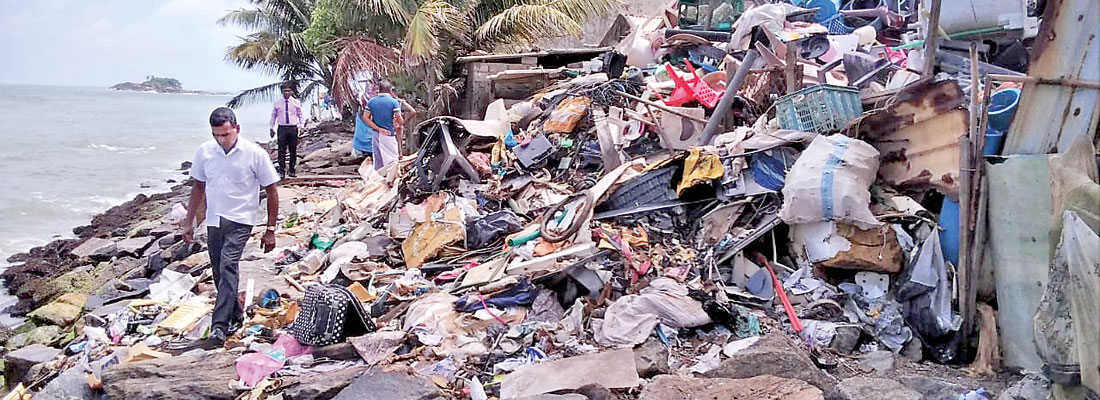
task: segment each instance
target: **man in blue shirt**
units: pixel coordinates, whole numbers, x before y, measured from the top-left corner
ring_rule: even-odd
[[[382,80],[379,84],[379,94],[369,100],[362,114],[364,122],[375,131],[372,138],[374,160],[373,165],[377,170],[396,161],[400,156],[395,126],[400,126],[404,123],[401,111],[401,104],[393,93],[394,89],[392,84],[387,80]]]

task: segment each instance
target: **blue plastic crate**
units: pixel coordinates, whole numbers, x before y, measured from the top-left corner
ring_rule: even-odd
[[[845,127],[848,122],[862,114],[862,106],[858,89],[850,87],[822,84],[803,89],[780,98],[775,102],[776,116],[780,128],[810,132],[823,133],[836,132]]]

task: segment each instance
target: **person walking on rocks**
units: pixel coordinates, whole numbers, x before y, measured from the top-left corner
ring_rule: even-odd
[[[182,224],[184,241],[194,242],[195,221],[198,208],[205,202],[205,222],[210,260],[217,294],[212,319],[211,340],[223,344],[227,336],[239,329],[243,321],[243,311],[237,299],[239,277],[238,264],[256,222],[256,214],[260,203],[259,190],[263,187],[267,198],[267,225],[261,241],[264,252],[270,252],[275,246],[275,234],[279,203],[276,183],[280,180],[267,152],[258,145],[239,136],[240,127],[232,110],[223,106],[213,111],[209,118],[213,139],[202,144],[194,156],[190,172],[192,186],[186,217]]]
[[[300,101],[293,97],[295,90],[291,83],[287,83],[282,86],[282,98],[274,102],[271,115],[270,132],[272,139],[277,136],[278,160],[280,176],[296,176],[295,168],[297,156],[297,147],[300,131],[304,123]],[[289,153],[289,167],[287,163],[287,153]]]
[[[374,132],[372,136],[373,152],[373,165],[376,170],[397,161],[400,156],[398,139],[395,127],[403,124],[401,103],[393,93],[394,89],[393,84],[386,80],[382,80],[379,84],[379,93],[368,101],[363,112],[364,121]]]

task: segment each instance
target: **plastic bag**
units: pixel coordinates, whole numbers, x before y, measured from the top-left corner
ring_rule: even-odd
[[[879,151],[865,142],[842,135],[817,136],[797,160],[787,175],[782,192],[784,199],[779,215],[786,224],[795,224],[826,221],[836,221],[845,222],[866,230],[882,225],[870,211],[870,185],[875,179],[879,164]]]
[[[591,103],[591,98],[580,96],[573,96],[562,101],[546,120],[543,125],[543,130],[547,132],[564,133],[571,133],[581,119],[585,116],[588,107]]]
[[[503,236],[520,231],[522,229],[522,225],[518,217],[512,212],[508,210],[504,210],[490,214],[484,218],[475,221],[466,227],[466,241],[467,249],[473,250],[485,248]]]
[[[1100,278],[1097,271],[1100,264],[1100,239],[1074,211],[1065,211],[1061,237],[1049,270],[1049,280],[1034,318],[1035,343],[1040,358],[1047,367],[1055,372],[1051,377],[1053,381],[1066,384],[1076,380],[1068,377],[1080,371],[1082,383],[1100,390],[1100,377],[1097,373],[1097,365],[1100,360],[1096,338],[1098,326],[1096,316],[1100,310],[1097,291],[1100,287]]]

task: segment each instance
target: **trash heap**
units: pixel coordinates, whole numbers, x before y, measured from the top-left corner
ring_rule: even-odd
[[[519,399],[555,393],[560,398],[921,398],[922,394],[888,379],[852,376],[853,361],[899,354],[910,360],[959,365],[975,358],[972,340],[997,344],[996,325],[974,324],[978,268],[958,266],[985,242],[959,219],[981,185],[972,171],[983,155],[997,155],[1021,93],[1009,50],[984,55],[993,63],[959,64],[966,57],[924,42],[929,23],[959,32],[949,21],[929,22],[910,2],[860,10],[860,2],[803,2],[708,9],[706,18],[684,20],[692,5],[681,4],[679,24],[667,18],[632,18],[629,32],[614,49],[551,74],[531,74],[538,85],[527,100],[490,100],[482,120],[440,116],[423,121],[408,133],[417,151],[378,171],[363,163],[356,177],[303,179],[285,184],[277,252],[265,256],[251,243],[242,264],[241,297],[249,318],[222,350],[185,350],[184,345],[205,337],[213,298],[205,255],[196,247],[149,278],[148,297],[86,315],[84,328],[53,362],[82,367],[110,395],[131,396],[137,360],[191,357],[232,369],[235,386],[212,390],[248,399],[331,397]],[[1021,8],[1017,25],[968,35],[998,34],[1013,40],[1034,36],[1037,22]],[[987,392],[972,385],[946,397],[987,400]],[[330,386],[310,392],[309,376],[326,376]],[[935,54],[938,76],[919,70]],[[990,71],[1008,75],[995,83],[984,76]],[[194,391],[205,382],[175,382]]]

